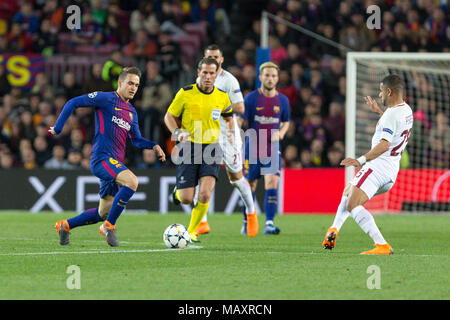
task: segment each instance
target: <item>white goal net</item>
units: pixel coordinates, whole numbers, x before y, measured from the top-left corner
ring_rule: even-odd
[[[397,180],[391,191],[374,197],[367,204],[367,209],[376,212],[450,212],[450,53],[355,53],[347,54],[346,156],[357,157],[370,150],[372,137],[378,120],[380,116],[371,112],[364,100],[364,96],[371,96],[382,106],[378,97],[380,81],[388,74],[397,74],[405,81],[405,100],[411,107],[414,113],[414,124],[406,150],[402,153],[401,168]],[[346,183],[352,178],[355,172],[350,167],[346,173]]]

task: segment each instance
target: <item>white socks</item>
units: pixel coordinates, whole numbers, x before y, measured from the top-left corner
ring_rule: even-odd
[[[348,197],[343,195],[341,199],[341,201],[338,207],[335,218],[331,227],[335,228],[339,231],[346,220],[350,215],[350,213],[346,208]]]
[[[245,205],[247,214],[253,214],[255,211],[255,207],[253,199],[253,197],[250,185],[247,180],[243,177],[242,178],[236,181],[230,183],[238,189],[241,195],[241,197]]]
[[[366,210],[363,206],[356,206],[351,212],[352,216],[357,224],[362,228],[362,230],[370,236],[376,244],[383,245],[387,243],[383,237],[374,220],[370,212]]]

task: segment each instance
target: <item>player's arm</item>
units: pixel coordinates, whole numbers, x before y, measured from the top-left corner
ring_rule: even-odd
[[[165,162],[166,159],[165,154],[162,149],[157,143],[144,138],[141,134],[138,123],[138,119],[137,114],[134,114],[134,118],[132,124],[131,129],[129,133],[129,136],[133,145],[138,148],[145,149],[151,149],[155,151],[156,155],[160,161]]]
[[[367,105],[370,107],[371,111],[380,115],[383,115],[384,112],[383,111],[378,105],[376,101],[372,98],[369,96],[367,96],[363,99],[365,99]]]
[[[101,105],[104,101],[104,92],[94,92],[88,94],[75,97],[67,101],[62,110],[56,122],[54,127],[50,127],[49,132],[54,135],[58,134],[61,132],[64,125],[68,119],[72,114],[76,108],[83,107],[88,107],[97,106]]]
[[[235,140],[234,133],[234,123],[232,115],[233,115],[233,110],[231,104],[229,107],[224,110],[221,114],[222,117],[225,122],[225,126],[227,131],[227,137],[231,144],[232,143],[233,144]]]
[[[383,115],[380,120],[380,125],[382,128],[382,133],[380,138],[380,142],[373,148],[368,152],[357,159],[347,158],[341,161],[341,165],[350,166],[362,166],[365,162],[370,161],[377,158],[385,152],[389,150],[397,125],[395,118],[391,116]]]
[[[233,77],[231,81],[231,88],[229,92],[228,93],[229,98],[231,102],[231,106],[234,113],[239,114],[243,114],[245,110],[244,100],[240,87],[239,83],[237,79]]]
[[[280,119],[280,127],[278,131],[273,135],[272,136],[272,141],[281,141],[284,137],[289,127],[290,121],[290,108],[289,103],[287,98],[283,100],[283,101]]]
[[[381,139],[381,140],[375,147],[365,154],[357,159],[350,158],[346,158],[342,160],[340,164],[346,166],[353,166],[357,167],[361,166],[368,161],[375,159],[381,155],[385,152],[389,150],[391,143],[385,139]]]
[[[164,117],[164,122],[166,126],[175,138],[175,141],[180,142],[186,141],[190,136],[188,132],[183,130],[178,126],[177,120],[182,114],[184,109],[183,90],[184,89],[180,89],[168,109]]]

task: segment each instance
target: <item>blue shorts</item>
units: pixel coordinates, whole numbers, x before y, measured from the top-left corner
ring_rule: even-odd
[[[256,161],[251,161],[257,163],[250,163],[248,154],[246,154],[244,166],[244,174],[247,179],[251,181],[254,180],[258,180],[262,176],[267,175],[271,175],[269,174],[280,176],[281,168],[281,152],[278,152],[278,156],[271,157],[263,160],[258,158]]]
[[[119,187],[116,183],[115,180],[118,174],[123,171],[128,169],[123,163],[110,157],[110,158],[104,157],[106,158],[97,159],[91,162],[91,171],[94,175],[100,179],[100,190],[99,192],[100,198],[104,198],[106,195],[110,195],[115,196],[119,189]]]

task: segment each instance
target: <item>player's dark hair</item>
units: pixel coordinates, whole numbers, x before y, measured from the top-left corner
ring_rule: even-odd
[[[211,44],[207,46],[204,51],[205,53],[208,50],[212,51],[215,50],[219,50],[221,55],[223,56],[223,52],[221,48],[216,44]]]
[[[142,74],[139,68],[132,66],[128,67],[124,67],[120,73],[118,79],[122,80],[123,81],[129,73],[130,74],[136,74],[140,79]]]
[[[402,92],[404,87],[404,83],[403,81],[398,75],[394,74],[391,74],[387,76],[381,81],[384,87],[387,88],[391,89],[394,92]]]
[[[202,58],[199,62],[197,67],[199,71],[200,70],[201,70],[203,64],[209,65],[214,64],[216,67],[216,72],[219,68],[219,64],[214,58],[206,57],[207,58]]]

